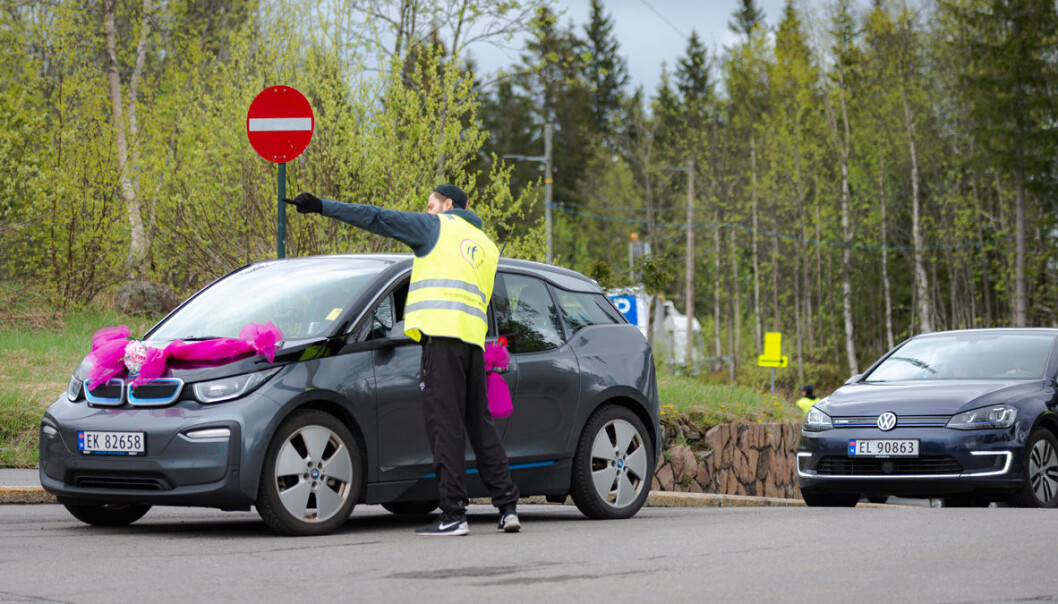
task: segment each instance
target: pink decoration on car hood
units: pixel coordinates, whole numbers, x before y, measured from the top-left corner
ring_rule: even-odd
[[[222,362],[248,352],[255,352],[264,356],[269,362],[273,362],[277,348],[283,337],[282,331],[270,321],[265,324],[248,324],[241,330],[239,338],[219,338],[195,342],[173,341],[162,349],[145,346],[130,346],[129,331],[125,325],[100,329],[92,336],[92,352],[87,356],[93,365],[88,374],[88,387],[92,388],[111,379],[126,369],[126,349],[137,358],[127,360],[134,367],[139,365],[139,372],[135,375],[130,374],[130,384],[139,385],[161,377],[165,373],[167,359]]]

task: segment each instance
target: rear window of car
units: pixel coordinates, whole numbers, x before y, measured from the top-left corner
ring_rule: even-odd
[[[561,322],[547,286],[542,280],[527,276],[501,273],[497,275],[496,286],[492,301],[496,319],[498,335],[507,339],[509,350],[514,353],[536,352],[555,348],[561,345],[563,341]]]
[[[571,292],[559,289],[554,289],[561,311],[572,333],[592,325],[602,325],[619,323],[619,319],[611,303],[602,294],[595,294],[579,292]]]
[[[1055,340],[1054,336],[1043,334],[997,334],[967,333],[932,336],[911,340],[896,350],[865,377],[865,381],[898,381],[955,379],[1042,379]]]

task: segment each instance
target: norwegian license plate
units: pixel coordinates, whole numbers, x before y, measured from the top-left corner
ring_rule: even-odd
[[[877,457],[919,457],[919,440],[915,439],[857,439],[848,441],[848,456]]]
[[[94,431],[78,431],[78,448],[83,454],[104,455],[126,455],[130,456],[141,455],[145,454],[145,434],[141,432],[116,432]]]

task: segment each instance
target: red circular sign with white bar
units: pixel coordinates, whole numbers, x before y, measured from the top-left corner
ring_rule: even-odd
[[[276,163],[285,163],[297,158],[307,147],[311,140],[314,128],[314,115],[311,107],[306,98],[297,90],[288,86],[279,85],[267,88],[257,95],[250,105],[247,115],[246,124],[247,136],[255,151],[266,160]]]

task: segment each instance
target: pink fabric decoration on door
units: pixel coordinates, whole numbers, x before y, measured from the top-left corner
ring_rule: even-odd
[[[497,343],[490,343],[486,344],[484,355],[486,371],[486,391],[490,413],[495,418],[505,418],[513,412],[513,406],[509,389],[507,384],[500,372],[509,366],[510,357],[506,347],[506,339],[501,337]]]

